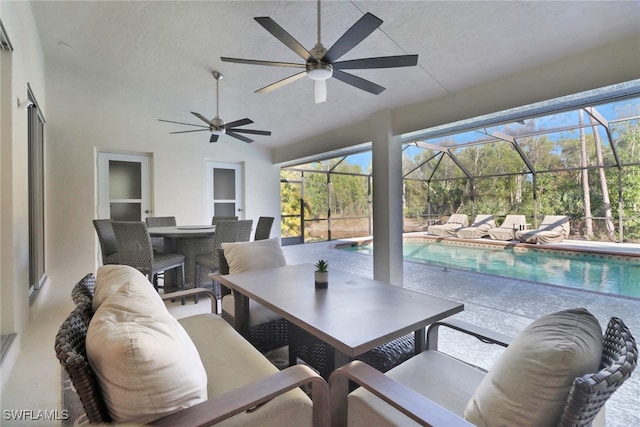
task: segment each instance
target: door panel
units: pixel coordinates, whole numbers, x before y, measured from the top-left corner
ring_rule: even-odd
[[[242,165],[233,163],[206,162],[207,190],[207,214],[209,219],[215,216],[236,216],[240,219],[244,218],[243,210],[242,183]]]
[[[141,221],[151,214],[150,204],[150,156],[108,153],[98,153],[98,166],[99,186],[98,193],[98,212],[99,218],[110,218],[115,220],[136,221]]]

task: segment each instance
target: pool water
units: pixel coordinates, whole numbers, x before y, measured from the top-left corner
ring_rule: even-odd
[[[533,249],[523,250],[508,246],[484,247],[455,245],[436,242],[409,242],[405,241],[403,245],[403,258],[407,261],[496,275],[506,277],[586,290],[640,299],[640,262],[626,261],[621,257],[592,254],[576,253],[572,255],[565,251],[537,250]],[[343,249],[372,255],[373,244],[340,247]]]

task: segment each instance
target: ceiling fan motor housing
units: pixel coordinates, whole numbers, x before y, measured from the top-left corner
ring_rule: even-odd
[[[224,121],[219,117],[217,116],[211,120],[210,125],[211,123],[210,129],[213,134],[221,135],[225,133]]]

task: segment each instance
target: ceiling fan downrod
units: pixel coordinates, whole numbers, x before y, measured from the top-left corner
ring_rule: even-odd
[[[216,81],[216,116],[211,121],[211,131],[219,135],[225,133],[224,125],[224,121],[220,118],[219,113],[219,80],[224,78],[222,74],[217,71],[213,71],[212,74]]]

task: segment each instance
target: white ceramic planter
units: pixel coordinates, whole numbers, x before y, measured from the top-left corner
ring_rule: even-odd
[[[315,278],[315,285],[316,289],[326,289],[328,286],[328,272],[320,272],[316,271],[314,272]]]

